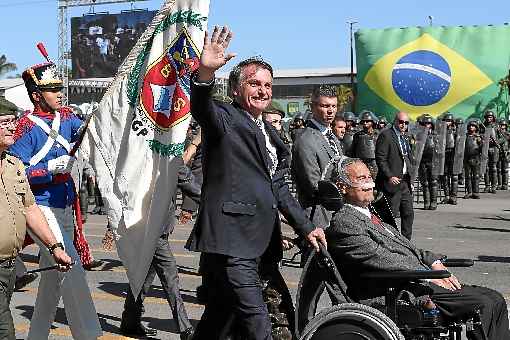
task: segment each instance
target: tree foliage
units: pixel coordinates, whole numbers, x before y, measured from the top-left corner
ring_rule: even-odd
[[[8,73],[8,72],[15,71],[17,68],[16,64],[11,62],[9,62],[8,63],[7,58],[5,55],[1,55],[0,58],[0,77]]]

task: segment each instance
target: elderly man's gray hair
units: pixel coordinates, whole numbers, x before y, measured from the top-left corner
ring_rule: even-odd
[[[347,172],[347,167],[353,164],[358,162],[362,162],[360,159],[341,156],[334,164],[331,175],[331,180],[335,182],[339,182],[348,186],[352,186],[353,184]]]

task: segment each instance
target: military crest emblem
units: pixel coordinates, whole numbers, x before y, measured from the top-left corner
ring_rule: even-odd
[[[192,72],[198,68],[199,62],[199,54],[197,49],[185,28],[184,27],[167,49],[165,53],[147,68],[140,93],[140,107],[145,113],[148,119],[159,129],[166,131],[188,117],[190,113],[190,79]]]

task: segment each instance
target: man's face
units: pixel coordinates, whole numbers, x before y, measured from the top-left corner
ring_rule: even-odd
[[[33,93],[32,95],[34,99],[44,111],[56,111],[62,109],[62,101],[63,95],[60,89],[54,89],[42,91],[38,93]]]
[[[342,120],[335,120],[332,127],[334,128],[332,129],[334,133],[339,139],[343,139],[344,136],[346,131],[346,122]]]
[[[240,83],[233,93],[236,100],[239,105],[255,117],[258,117],[270,104],[272,96],[272,79],[270,71],[254,64],[243,67],[241,72]]]
[[[366,131],[371,131],[373,126],[373,122],[371,121],[362,121],[363,129]]]
[[[407,114],[403,112],[401,112],[396,116],[395,121],[395,125],[399,130],[399,131],[403,133],[407,131],[409,123],[409,119]]]
[[[468,133],[473,134],[476,132],[476,127],[473,125],[469,125],[468,128]]]
[[[313,101],[311,108],[314,119],[326,126],[330,126],[334,119],[337,111],[337,97],[332,97],[320,96],[315,103]]]
[[[350,180],[354,185],[348,187],[344,186],[342,190],[344,196],[347,203],[358,206],[363,207],[367,207],[374,199],[373,188],[364,188],[360,187],[362,184],[373,183],[373,179],[372,178],[369,170],[365,164],[360,161],[358,161],[351,164],[346,168],[347,174]]]
[[[16,119],[15,115],[4,115],[0,117],[0,150],[5,150],[9,148],[14,142],[14,132],[16,128]]]
[[[278,131],[280,131],[282,128],[282,118],[279,114],[273,113],[266,113],[265,116],[265,120],[270,124]]]
[[[493,123],[495,121],[494,116],[490,115],[488,117],[487,115],[486,121],[489,123]]]

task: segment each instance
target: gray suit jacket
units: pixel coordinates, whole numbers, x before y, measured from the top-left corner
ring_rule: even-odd
[[[331,213],[321,206],[317,204],[318,184],[322,174],[330,160],[335,156],[335,153],[320,130],[311,121],[307,121],[307,127],[298,136],[293,144],[291,171],[296,186],[298,201],[305,210],[309,219],[313,206],[317,206],[312,222],[316,227],[327,228],[331,219]],[[338,150],[342,150],[341,143],[337,140],[335,140]]]
[[[374,224],[368,217],[350,206],[346,205],[334,215],[330,227],[325,231],[328,244],[328,249],[332,256],[349,289],[349,294],[358,299],[369,298],[381,295],[385,293],[372,281],[360,278],[360,274],[369,271],[429,270],[432,263],[442,257],[442,255],[419,249],[411,242],[400,234],[395,228],[388,224],[384,224],[385,228],[391,231],[393,235],[386,231],[383,226]]]

